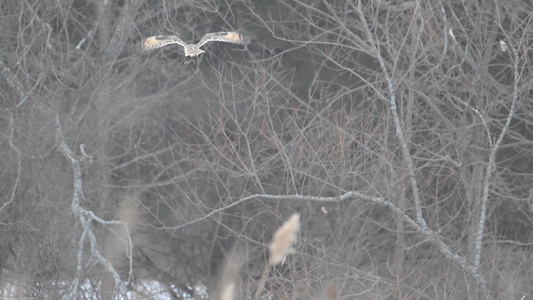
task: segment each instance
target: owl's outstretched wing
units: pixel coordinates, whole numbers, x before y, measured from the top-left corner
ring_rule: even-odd
[[[145,39],[142,45],[143,46],[143,50],[150,50],[158,48],[165,46],[169,44],[177,44],[185,47],[185,43],[177,36],[165,36],[159,35],[161,36],[152,36]]]
[[[243,35],[237,32],[217,32],[215,33],[209,33],[205,34],[197,44],[199,48],[200,47],[208,42],[213,41],[225,42],[230,43],[241,44],[245,44],[248,42],[247,38]]]

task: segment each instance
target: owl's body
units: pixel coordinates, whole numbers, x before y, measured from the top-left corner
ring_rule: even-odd
[[[205,34],[197,44],[186,44],[182,39],[177,36],[156,36],[148,37],[143,43],[143,50],[150,50],[155,49],[171,44],[177,44],[183,46],[184,50],[185,56],[195,57],[204,52],[200,47],[208,42],[213,41],[225,42],[237,44],[246,44],[247,42],[246,38],[242,34],[235,32],[219,32],[215,33],[209,33]]]

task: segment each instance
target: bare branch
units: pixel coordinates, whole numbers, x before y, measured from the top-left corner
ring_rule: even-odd
[[[112,265],[100,252],[95,234],[91,227],[92,219],[106,225],[115,224],[123,224],[127,228],[127,224],[117,221],[105,221],[99,218],[91,211],[87,211],[81,207],[81,202],[84,198],[83,193],[83,184],[80,163],[83,159],[75,156],[64,140],[62,129],[58,115],[56,115],[57,134],[56,136],[59,143],[59,148],[61,152],[71,163],[73,171],[73,186],[74,188],[72,202],[72,211],[78,218],[84,230],[79,242],[77,274],[72,283],[70,293],[63,298],[67,299],[78,298],[80,279],[82,260],[82,251],[84,239],[88,238],[91,246],[91,254],[100,263],[112,274],[115,281],[115,293],[122,294],[126,292],[126,285],[121,279],[118,273]],[[131,240],[129,239],[128,244],[130,248],[128,253],[131,253]]]
[[[397,109],[395,90],[393,82],[379,49],[373,39],[372,34],[369,28],[364,15],[361,9],[362,5],[360,0],[358,2],[358,13],[362,21],[362,22],[368,42],[372,46],[374,55],[378,60],[383,74],[387,83],[389,91],[389,97],[390,109],[394,120],[397,136],[400,143],[403,158],[405,161],[408,171],[412,188],[416,211],[416,219],[419,224],[424,227],[426,226],[426,222],[423,216],[421,203],[419,193],[418,184],[416,178],[415,171],[409,148],[406,142],[405,137],[398,114]],[[416,10],[419,6],[418,3]]]
[[[492,146],[491,142],[491,149],[487,169],[485,173],[482,198],[481,201],[481,209],[480,216],[476,238],[475,249],[474,267],[478,269],[480,265],[482,246],[482,242],[484,234],[488,202],[490,191],[491,179],[496,168],[496,156],[501,144],[509,129],[510,124],[514,117],[518,98],[519,83],[521,78],[519,64],[520,58],[516,46],[512,44],[509,37],[507,35],[513,56],[513,63],[514,77],[512,99],[511,106],[504,125],[497,140]],[[499,22],[498,24],[503,32],[506,32],[501,26]]]

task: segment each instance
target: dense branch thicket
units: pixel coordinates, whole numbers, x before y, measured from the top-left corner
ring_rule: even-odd
[[[530,47],[532,42],[531,5],[526,1],[332,1],[290,0],[268,1],[95,1],[7,0],[0,3],[0,152],[2,156],[0,195],[0,295],[5,298],[68,299],[252,299],[260,296],[275,299],[480,299],[518,299],[532,291],[531,245],[533,214],[533,149]],[[180,46],[169,46],[150,52],[139,51],[143,37],[172,33],[194,43],[206,32],[239,31],[252,39],[248,46],[219,43],[205,44],[206,52],[191,62],[185,59]],[[294,213],[300,213],[300,232],[293,251],[281,265],[269,266],[268,246],[277,228]]]

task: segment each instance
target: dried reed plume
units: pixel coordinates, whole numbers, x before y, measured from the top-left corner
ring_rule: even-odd
[[[296,241],[297,237],[296,235],[300,228],[300,215],[297,213],[295,213],[278,229],[274,235],[273,240],[269,246],[270,248],[270,257],[269,261],[270,265],[274,266],[282,262],[285,256],[293,252],[292,244]]]
[[[337,300],[339,295],[339,291],[337,286],[333,284],[331,284],[326,286],[324,291],[325,299],[328,300]]]
[[[258,285],[255,295],[254,300],[259,300],[268,276],[268,271],[270,266],[275,266],[284,260],[285,256],[293,252],[292,244],[297,240],[296,234],[300,229],[300,215],[295,212],[275,233],[273,239],[269,246],[270,250],[270,255],[269,264],[266,265]]]
[[[221,295],[220,300],[233,300],[234,296],[234,291],[235,285],[232,283],[225,287]]]

